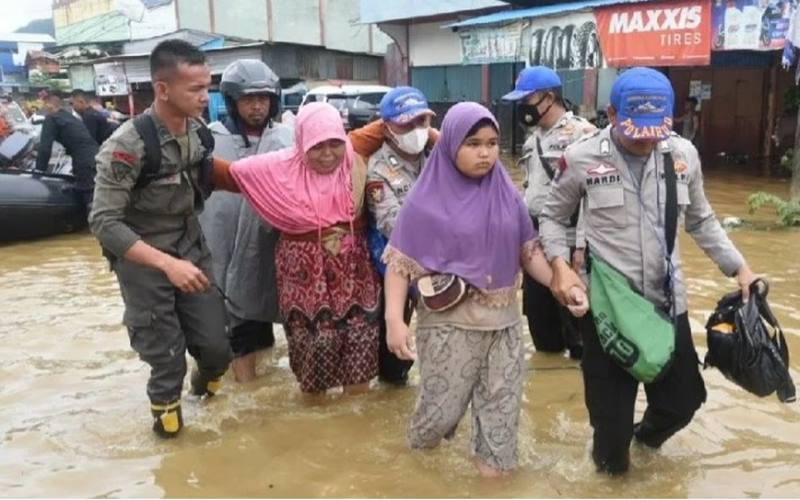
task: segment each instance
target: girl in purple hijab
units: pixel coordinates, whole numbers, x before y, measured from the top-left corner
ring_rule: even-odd
[[[466,298],[445,311],[432,311],[421,302],[417,309],[416,347],[421,378],[416,406],[408,431],[411,448],[433,448],[444,438],[451,438],[468,406],[472,405],[472,451],[477,468],[483,475],[498,476],[517,466],[517,436],[521,397],[526,370],[523,354],[521,316],[517,296],[522,280],[521,268],[547,286],[552,276],[521,196],[499,160],[498,125],[492,114],[480,104],[468,102],[454,105],[444,118],[440,137],[415,186],[403,204],[383,258],[387,265],[385,283],[389,350],[402,359],[414,358],[414,341],[402,317],[409,286],[429,275],[455,275],[468,284]],[[588,307],[581,289],[573,290],[582,301],[572,312],[578,314]]]

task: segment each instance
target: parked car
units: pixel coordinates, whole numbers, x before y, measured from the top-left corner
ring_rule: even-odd
[[[290,111],[296,115],[302,103],[304,98],[307,93],[307,89],[304,83],[301,82],[283,90],[282,89],[281,98],[282,111]]]
[[[311,102],[327,102],[339,110],[343,124],[347,130],[358,128],[379,117],[379,102],[392,87],[377,85],[344,85],[340,86],[326,85],[311,89],[305,96],[301,106]]]

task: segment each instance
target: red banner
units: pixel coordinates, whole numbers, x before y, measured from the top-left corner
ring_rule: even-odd
[[[595,9],[597,28],[603,54],[609,66],[615,67],[626,66],[683,66],[706,65],[710,64],[711,36],[711,0],[691,1],[680,0],[668,2],[613,6]]]

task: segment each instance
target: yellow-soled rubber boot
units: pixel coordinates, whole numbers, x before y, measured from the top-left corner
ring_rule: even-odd
[[[222,383],[222,376],[215,377],[210,379],[204,376],[196,369],[194,369],[190,378],[191,388],[191,393],[196,396],[201,396],[212,397],[221,389]]]
[[[175,438],[183,427],[182,415],[180,401],[167,404],[151,404],[151,412],[154,418],[153,427],[153,431],[161,438]]]

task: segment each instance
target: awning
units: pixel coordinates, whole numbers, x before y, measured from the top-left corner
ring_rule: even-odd
[[[459,28],[480,26],[494,24],[506,23],[526,18],[532,18],[552,15],[583,10],[592,8],[618,4],[637,3],[643,3],[653,0],[582,0],[584,1],[569,2],[523,9],[504,11],[477,17],[459,22],[446,25],[442,28]]]

